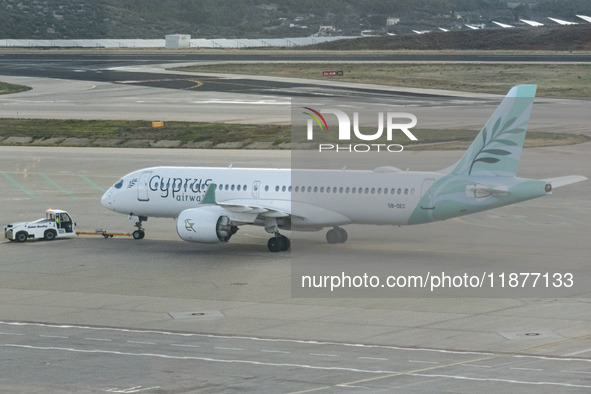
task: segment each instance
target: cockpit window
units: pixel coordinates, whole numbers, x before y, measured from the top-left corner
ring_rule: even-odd
[[[122,186],[124,181],[122,180],[124,179],[122,179],[113,186],[117,189],[121,189]]]

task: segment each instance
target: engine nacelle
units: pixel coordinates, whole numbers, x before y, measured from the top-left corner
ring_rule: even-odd
[[[222,207],[212,205],[189,209],[182,211],[177,220],[177,232],[180,238],[186,241],[202,243],[218,243],[227,242],[231,237],[237,231],[237,227],[232,225],[227,213]]]

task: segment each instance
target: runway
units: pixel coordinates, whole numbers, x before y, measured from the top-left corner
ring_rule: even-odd
[[[0,276],[2,357],[13,361],[0,373],[2,387],[55,392],[116,392],[135,388],[151,392],[198,389],[213,392],[234,387],[249,392],[272,391],[279,386],[282,392],[321,391],[432,392],[434,386],[456,392],[490,391],[537,392],[541,389],[580,392],[589,391],[588,375],[591,358],[590,304],[587,293],[574,298],[515,299],[495,298],[292,298],[290,254],[270,254],[266,249],[267,234],[258,227],[243,227],[228,245],[187,244],[176,237],[174,220],[148,220],[146,239],[87,237],[53,242],[3,243]],[[480,261],[488,265],[538,259],[542,265],[557,261],[583,269],[589,263],[590,187],[586,181],[531,202],[431,225],[400,228],[350,226],[350,242],[338,246],[353,253],[380,247],[401,262],[420,261],[450,268]],[[34,218],[50,207],[68,209],[80,229],[128,231],[132,223],[100,206],[100,194],[124,173],[150,165],[273,166],[289,166],[289,152],[1,147],[0,154],[1,223]],[[538,178],[574,173],[589,176],[589,145],[525,150],[519,175]],[[416,170],[440,168],[456,160],[460,152],[405,152],[396,155],[391,164]],[[320,255],[332,254],[322,232],[304,235],[307,248]],[[11,322],[41,322],[32,325]]]
[[[212,54],[134,55],[10,54],[0,55],[0,72],[3,81],[31,86],[33,90],[0,97],[0,117],[12,118],[83,119],[109,119],[159,121],[192,121],[259,124],[290,124],[291,97],[318,103],[327,100],[343,99],[369,103],[393,110],[414,113],[419,121],[417,127],[435,129],[480,129],[500,101],[500,96],[424,89],[415,89],[300,79],[207,74],[196,75],[165,70],[173,65],[201,62],[241,60],[246,61],[316,61],[327,60],[323,54],[299,54],[280,55],[218,55]],[[588,102],[583,100],[566,100],[537,98],[529,130],[589,134],[586,118]],[[538,61],[588,61],[588,55],[559,55],[545,57],[541,55],[455,55],[356,54],[331,56],[331,61],[459,60]]]

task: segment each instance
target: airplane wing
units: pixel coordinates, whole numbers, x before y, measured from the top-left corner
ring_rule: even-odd
[[[234,220],[246,223],[252,223],[258,218],[283,218],[290,217],[294,226],[319,228],[318,227],[350,224],[352,221],[347,217],[339,213],[323,208],[314,205],[301,202],[293,202],[289,200],[253,199],[237,199],[221,201],[217,201],[215,193],[217,184],[210,184],[203,198],[201,205],[216,205],[225,209]]]
[[[291,202],[283,200],[267,200],[259,201],[258,200],[247,200],[230,200],[222,202],[217,202],[218,205],[231,212],[261,215],[265,217],[286,217],[291,215]]]
[[[256,214],[256,216],[264,218],[277,218],[290,217],[294,225],[306,227],[319,227],[351,224],[352,220],[347,217],[339,213],[323,208],[314,205],[301,202],[293,202],[286,200],[228,200],[216,204],[231,212],[238,214]]]

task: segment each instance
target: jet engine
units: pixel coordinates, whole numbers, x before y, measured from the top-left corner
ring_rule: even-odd
[[[227,242],[237,230],[237,226],[233,226],[230,219],[227,215],[227,211],[221,207],[213,205],[188,209],[180,213],[177,222],[177,232],[180,238],[185,241],[203,243],[220,243]]]

